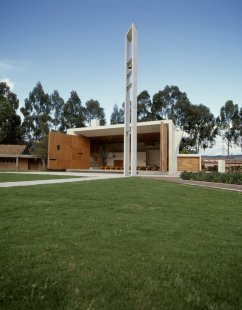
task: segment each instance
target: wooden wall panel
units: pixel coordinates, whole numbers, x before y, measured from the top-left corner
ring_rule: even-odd
[[[81,137],[82,139],[83,150],[82,165],[82,169],[89,169],[90,167],[90,139],[85,137]]]
[[[19,170],[28,170],[28,159],[26,158],[19,158]]]
[[[177,159],[177,170],[180,171],[188,171],[193,172],[200,171],[200,157],[191,156],[187,157],[178,156]]]
[[[160,129],[160,170],[163,172],[167,172],[168,170],[168,128],[166,124],[161,124]]]
[[[71,167],[71,136],[62,133],[50,132],[49,134],[48,155],[48,169],[70,169]]]
[[[4,161],[4,160],[0,158],[0,170],[15,170],[17,169],[16,164],[16,160],[15,158],[10,160],[9,158],[7,161]]]
[[[48,169],[53,169],[57,170],[66,169],[88,169],[90,166],[90,139],[82,136],[69,135],[61,133],[51,132],[49,135],[48,158]]]
[[[21,171],[34,170],[43,170],[43,167],[41,159],[25,158],[19,158],[18,162],[18,166],[17,168],[16,159],[17,161],[16,157],[11,157],[4,159],[0,158],[0,170],[17,170]]]
[[[79,169],[83,168],[81,166],[83,152],[83,148],[80,137],[78,136],[71,136],[71,169]]]

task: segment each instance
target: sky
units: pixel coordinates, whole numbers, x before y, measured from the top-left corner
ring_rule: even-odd
[[[72,90],[77,92],[83,104],[90,99],[98,100],[105,111],[108,124],[115,103],[121,106],[125,96],[124,66],[124,51],[125,35],[133,21],[136,25],[138,33],[138,93],[146,89],[151,96],[168,85],[177,85],[188,97],[193,104],[205,104],[216,117],[227,100],[232,100],[241,107],[242,103],[242,0],[236,0],[84,0],[0,0],[0,80],[7,80],[18,97],[21,106],[39,80],[45,92],[50,93],[57,89],[64,100],[68,99]],[[215,147],[212,152],[218,151]]]

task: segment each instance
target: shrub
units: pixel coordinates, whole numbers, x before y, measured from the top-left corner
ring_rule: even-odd
[[[202,181],[211,182],[221,183],[236,184],[242,185],[242,174],[238,173],[229,173],[209,172],[189,172],[185,171],[180,174],[181,179],[188,180]]]
[[[183,171],[180,175],[181,179],[187,180],[191,179],[191,172]]]

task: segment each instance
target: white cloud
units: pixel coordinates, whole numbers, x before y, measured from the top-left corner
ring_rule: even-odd
[[[0,64],[0,71],[1,69],[4,70],[15,69],[15,66],[13,65],[8,61],[1,61]]]
[[[14,82],[9,79],[10,78],[3,78],[5,79],[0,79],[0,82],[4,82],[9,86],[10,90],[13,90],[14,86]]]
[[[0,71],[1,75],[8,75],[10,71],[11,72],[25,72],[29,70],[29,68],[33,65],[27,60],[14,60],[0,59]]]
[[[200,153],[202,155],[222,155],[226,156],[227,154],[227,149],[226,144],[222,139],[221,137],[217,137],[215,145],[211,148],[207,148],[205,151],[201,150]],[[234,145],[230,148],[230,154],[233,155],[239,155],[242,153],[242,149],[240,146]]]

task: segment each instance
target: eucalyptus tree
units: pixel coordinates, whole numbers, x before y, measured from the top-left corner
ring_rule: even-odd
[[[85,114],[85,109],[82,105],[81,101],[76,91],[71,91],[70,96],[70,97],[65,103],[63,107],[63,114],[61,124],[61,131],[65,131],[70,128],[85,127],[85,123],[86,119]]]
[[[110,124],[123,124],[124,122],[124,108],[123,110],[124,104],[122,105],[122,109],[121,107],[120,109],[116,103],[113,108],[113,111],[110,118]]]
[[[242,113],[237,104],[234,104],[232,100],[228,100],[225,104],[225,105],[221,107],[220,111],[220,115],[217,119],[217,123],[223,140],[225,141],[227,149],[227,155],[229,158],[230,154],[230,149],[231,149],[233,145],[239,145],[239,138],[242,133],[241,122],[242,124]]]
[[[101,106],[99,102],[97,100],[89,99],[85,104],[85,111],[86,121],[90,126],[92,118],[93,119],[97,119],[100,120],[100,124],[105,126],[106,122],[104,110]]]
[[[197,153],[199,153],[200,149],[205,149],[214,145],[216,137],[218,134],[218,129],[216,125],[216,120],[214,116],[210,111],[208,107],[202,104],[196,105],[190,104],[189,110],[186,118],[186,122],[183,127],[185,132],[187,133],[187,137],[185,140],[187,144],[187,149],[193,150]]]
[[[181,92],[177,86],[167,86],[162,90],[156,93],[153,97],[152,105],[151,110],[154,119],[161,120],[168,119],[172,119],[175,125],[178,125],[179,127],[183,127],[186,118],[189,111],[189,107],[190,103],[185,92]]]
[[[17,112],[19,105],[19,101],[16,95],[12,92],[10,90],[9,86],[4,82],[0,82],[0,143],[5,144],[14,144],[22,142],[21,129],[21,119]]]
[[[138,122],[147,121],[151,121],[155,119],[152,113],[151,112],[152,103],[150,97],[150,96],[147,90],[144,90],[138,95],[137,100],[137,120]]]
[[[61,131],[61,126],[63,117],[64,101],[60,96],[58,91],[56,90],[54,90],[52,94],[50,96],[52,112],[52,124],[55,131]]]
[[[48,134],[50,130],[52,125],[51,110],[51,103],[50,98],[48,94],[44,92],[43,87],[39,81],[30,93],[29,97],[25,99],[24,106],[20,109],[23,115],[22,129],[24,136],[25,140],[29,143],[36,142],[40,141],[42,138]]]
[[[186,93],[181,91],[177,86],[166,86],[164,90],[160,91],[153,96],[151,111],[155,119],[171,119],[175,125],[184,132],[184,135],[181,148],[198,153],[202,147],[204,150],[208,147],[212,147],[215,142],[215,139],[218,133],[218,130],[216,126],[216,120],[208,107],[202,104],[196,105],[192,104],[188,98]]]

